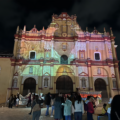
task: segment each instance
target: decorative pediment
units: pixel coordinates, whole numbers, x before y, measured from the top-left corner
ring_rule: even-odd
[[[112,78],[116,77],[114,76],[116,75],[112,74]]]
[[[14,75],[14,76],[18,76],[18,72],[17,71]]]
[[[77,75],[79,76],[88,76],[88,74],[84,72],[81,73]]]
[[[35,24],[34,27],[32,30],[29,31],[33,33],[37,33],[38,31],[36,28]]]
[[[49,76],[51,75],[47,72],[43,75],[45,76]]]

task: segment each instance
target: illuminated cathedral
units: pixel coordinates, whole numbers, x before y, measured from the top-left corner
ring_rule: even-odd
[[[102,97],[108,97],[106,98],[112,97],[120,92],[120,84],[119,75],[118,62],[116,52],[115,38],[112,32],[112,29],[110,29],[110,33],[105,31],[105,27],[103,33],[98,32],[95,27],[93,32],[89,32],[87,27],[85,32],[83,31],[76,21],[77,17],[76,15],[69,16],[68,14],[64,12],[59,15],[52,15],[52,21],[47,29],[38,30],[36,26],[29,31],[26,31],[26,26],[24,26],[23,30],[19,29],[19,25],[17,28],[14,41],[15,41],[13,53],[13,57],[0,56],[0,101],[1,103],[7,99],[10,94],[17,94],[17,92],[23,95],[27,94],[29,90],[34,93],[43,93],[45,94],[49,92],[52,93],[66,93],[75,92],[77,88],[80,91],[92,92],[97,91],[102,91]]]

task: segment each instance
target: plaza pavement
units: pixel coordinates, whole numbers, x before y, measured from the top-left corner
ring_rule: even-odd
[[[22,107],[17,107],[19,108],[13,107],[12,109],[7,107],[1,107],[0,105],[0,120],[32,120],[32,115],[27,114],[30,112],[31,108],[29,107],[30,108]],[[52,118],[49,116],[45,117],[47,116],[45,116],[46,108],[42,108],[41,111],[41,115],[39,120],[54,120],[54,118]],[[95,114],[99,114],[98,113],[100,114],[102,109],[102,104],[98,105],[98,106],[96,110],[95,109]],[[83,118],[82,120],[87,120],[87,115],[85,114],[84,113]],[[51,108],[50,106],[49,113],[51,113]]]
[[[13,107],[12,109],[10,108],[4,107],[0,107],[0,120],[32,120],[32,115],[27,114],[30,112],[30,108],[17,108]],[[40,119],[38,120],[54,120],[54,118],[52,118],[49,116],[46,117],[45,114],[46,108],[42,108],[41,113]],[[83,116],[83,120],[87,120],[86,117],[87,117],[85,113]],[[51,107],[49,111],[51,112]]]

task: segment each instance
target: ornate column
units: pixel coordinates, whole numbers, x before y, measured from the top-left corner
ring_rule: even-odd
[[[108,48],[107,44],[109,43],[106,41],[105,42],[105,46],[106,54],[106,58],[109,59]]]
[[[89,85],[90,91],[93,91],[93,83],[91,71],[91,60],[88,60],[88,73]]]
[[[53,65],[51,65],[51,79],[50,84],[50,88],[53,88],[54,79],[54,75],[53,71],[54,73],[53,69]]]
[[[77,55],[78,49],[78,41],[75,41],[75,50],[76,54],[75,52],[75,58],[78,58],[78,53]]]
[[[51,58],[53,58],[53,45],[54,41],[52,39],[51,44]]]
[[[87,59],[90,59],[90,53],[89,50],[90,52],[89,47],[89,41],[86,42],[87,54]]]
[[[15,41],[14,44],[14,48],[13,53],[15,58],[17,55],[17,49],[18,39],[13,40]]]

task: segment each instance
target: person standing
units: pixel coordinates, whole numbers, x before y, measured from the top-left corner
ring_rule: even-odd
[[[72,102],[71,102],[69,97],[67,95],[67,98],[64,104],[63,102],[62,104],[64,107],[64,112],[65,120],[71,120],[72,108]]]
[[[13,105],[16,106],[16,95],[14,95],[13,101],[14,101]]]
[[[54,105],[55,100],[55,96],[53,95],[52,94],[51,101],[52,110],[51,113],[51,117],[53,117]]]
[[[29,93],[27,106],[28,107],[29,103],[31,107],[31,93]]]
[[[61,103],[65,103],[65,101],[64,94],[59,94],[59,96],[61,99]],[[65,120],[64,111],[64,106],[62,106],[62,114],[63,120]]]
[[[63,118],[62,115],[62,110],[61,99],[58,95],[55,99],[54,106],[55,110],[54,117],[55,120],[59,120]]]
[[[9,99],[9,108],[12,108],[14,102],[13,98],[13,94],[12,93]]]
[[[94,112],[93,103],[92,105],[93,99],[91,96],[87,105],[87,120],[93,120],[93,116],[92,115]]]
[[[80,95],[78,95],[74,104],[74,109],[75,107],[74,112],[75,120],[82,120],[82,114],[84,114],[84,107],[82,99]]]
[[[51,100],[50,95],[50,93],[49,93],[46,95],[45,102],[47,108],[45,116],[48,116],[49,114],[49,109]]]
[[[33,112],[32,116],[32,120],[39,120],[39,118],[41,114],[41,106],[40,105],[41,103],[38,97],[38,94],[37,96],[36,94],[35,99],[32,104],[32,112]]]
[[[35,99],[35,92],[32,96],[31,102],[32,104]],[[31,110],[29,114],[30,116],[32,112],[32,107],[31,105]]]
[[[107,110],[108,116],[108,120],[111,120],[111,106],[112,98],[110,98],[108,103],[109,105],[108,109]]]
[[[111,120],[120,120],[120,95],[118,95],[114,96],[114,97],[111,104],[111,116],[110,114]]]

